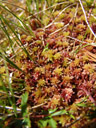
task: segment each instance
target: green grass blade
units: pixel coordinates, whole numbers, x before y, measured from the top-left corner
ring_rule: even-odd
[[[8,23],[10,23],[15,26],[16,26],[22,31],[26,34],[29,35],[29,33],[25,30],[27,29],[25,29],[21,26],[20,26],[12,21],[8,21]]]
[[[8,67],[6,62],[6,58],[2,53],[2,58],[4,59],[4,63],[6,71],[6,76],[8,81],[8,85],[10,90],[11,95],[12,95],[12,99],[9,99],[14,111],[16,117],[17,114],[15,101],[15,97],[13,95],[14,95],[12,87],[10,80],[9,72]]]
[[[0,25],[0,27],[7,37],[9,41],[11,49],[13,53],[14,54],[15,54],[14,50],[12,46],[14,44],[9,35],[9,34],[4,26],[3,22],[1,20],[1,22],[3,26]]]
[[[29,31],[32,35],[33,36],[35,37],[35,34],[34,33],[23,21],[11,11],[7,8],[1,4],[0,5],[0,6],[8,12],[10,13],[23,24],[25,28],[29,30]]]
[[[21,69],[15,64],[7,57],[5,57],[6,61],[9,63],[15,68],[24,73],[25,72]]]
[[[0,76],[0,85],[1,83],[0,90],[3,92],[5,92],[5,94],[8,98],[8,101],[11,106],[12,104],[12,100],[11,100],[9,95],[8,92],[8,91],[3,81],[3,77],[2,79],[3,75],[1,73]],[[6,104],[3,103],[2,105],[4,108]],[[1,98],[0,96],[0,100],[3,102]],[[1,106],[1,102],[0,104]],[[7,98],[6,99],[7,101]]]
[[[53,2],[53,0],[46,0],[48,6],[52,6]]]
[[[39,0],[35,0],[36,5],[36,9],[37,13],[39,12]],[[40,15],[38,14],[38,18],[40,18]]]
[[[65,110],[61,110],[56,112],[55,112],[51,114],[51,117],[56,116],[67,114],[66,115],[69,113]]]
[[[9,99],[9,103],[10,102],[10,98],[7,91],[7,88],[6,88],[4,83],[3,80],[2,76],[4,75],[0,74],[0,84],[1,84],[0,88],[1,86],[0,90],[4,91],[7,95]]]
[[[13,3],[7,2],[9,1],[1,0],[0,1],[2,3],[8,4],[21,9],[25,11],[27,10],[25,9],[24,8],[17,5]]]
[[[31,124],[29,116],[27,109],[27,105],[28,97],[28,92],[26,92],[22,95],[21,106],[21,112],[24,119],[23,120],[24,124],[25,122],[25,127],[31,128]]]
[[[19,40],[20,44],[17,42],[20,47],[23,46],[23,49],[30,59],[30,60],[32,60],[31,56],[29,54],[24,46],[21,41],[17,34],[8,22],[2,15],[0,15],[0,18],[3,19],[3,20],[7,26],[10,28],[10,29],[14,34],[18,40]],[[21,45],[20,45],[21,44]]]
[[[32,4],[32,0],[26,0],[26,3],[28,12],[32,13],[31,4]]]
[[[37,0],[35,0],[36,5],[36,9],[38,13],[39,11],[39,1]]]
[[[5,59],[8,63],[16,69],[24,73],[25,72],[21,69],[13,62],[7,57],[1,53],[0,52],[0,57],[1,57]],[[3,56],[4,56],[5,57],[3,57]]]

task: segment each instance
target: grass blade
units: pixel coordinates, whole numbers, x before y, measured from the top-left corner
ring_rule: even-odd
[[[39,1],[37,0],[35,0],[36,5],[36,9],[38,13],[39,11]]]
[[[16,26],[21,30],[28,35],[30,34],[25,30],[27,29],[25,29],[21,26],[20,26],[17,24],[11,21],[7,22],[10,23],[15,26]]]
[[[2,58],[4,59],[5,68],[6,70],[6,74],[8,82],[8,87],[9,85],[10,92],[12,96],[12,99],[9,99],[11,105],[12,105],[15,115],[16,116],[17,116],[17,112],[16,108],[15,99],[12,87],[10,80],[10,78],[8,68],[6,61],[6,57],[2,54]]]
[[[4,59],[12,66],[16,69],[24,73],[25,72],[21,69],[13,62],[7,57],[5,56],[1,53],[0,52],[0,57],[2,57]]]
[[[32,35],[34,38],[35,36],[34,32],[23,22],[23,21],[11,11],[7,8],[1,4],[0,5],[0,6],[8,12],[10,13],[23,24],[25,28],[29,30],[29,31]]]
[[[21,9],[25,11],[27,10],[25,9],[24,8],[17,5],[13,3],[11,3],[5,0],[0,0],[1,3],[5,3],[13,6]]]
[[[31,4],[32,4],[32,0],[26,0],[26,3],[28,12],[32,13]]]
[[[27,105],[28,97],[28,93],[26,92],[22,95],[21,106],[21,112],[24,119],[23,120],[23,121],[26,125],[26,127],[31,128],[31,124],[29,116],[27,109]]]
[[[13,55],[14,53],[15,55],[14,50],[12,46],[14,44],[10,37],[8,32],[4,26],[3,22],[2,21],[1,19],[1,24],[2,22],[3,28],[0,24],[0,27],[7,37],[9,41],[11,49],[13,51]]]
[[[8,22],[1,14],[0,17],[2,20],[3,18],[3,20],[5,23],[10,29],[14,34],[18,40],[19,40],[20,44],[16,41],[17,43],[20,47],[23,46],[23,49],[30,59],[31,60],[33,59],[31,57],[24,46],[21,41],[17,34]]]

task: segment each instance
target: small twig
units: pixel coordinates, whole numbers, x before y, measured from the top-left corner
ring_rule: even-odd
[[[11,5],[19,8],[25,11],[27,10],[13,3],[8,2],[4,0],[0,0],[0,2]]]
[[[96,102],[95,101],[91,95],[90,92],[89,93],[86,89],[82,89],[86,94],[89,98],[91,102],[95,104],[96,107]]]
[[[11,117],[15,115],[15,113],[7,114],[3,114],[2,112],[2,117],[0,116],[1,121],[2,119],[8,117],[6,118]],[[20,112],[17,112],[18,115]]]
[[[65,126],[64,127],[64,128],[68,128],[83,118],[85,115],[78,117],[77,119],[70,124],[69,124]]]
[[[73,17],[73,23],[71,33],[71,36],[74,28],[75,20],[77,15],[78,9],[78,5],[77,3],[76,11]]]
[[[9,106],[4,106],[0,105],[0,108],[11,109],[9,110],[14,110],[14,108]],[[20,108],[16,108],[17,111],[21,111],[21,109]]]
[[[30,111],[33,109],[40,107],[46,104],[48,102],[44,102],[46,103],[39,104],[30,108]],[[4,106],[0,105],[0,108],[11,109],[9,110],[14,110],[13,107],[8,106]],[[17,111],[21,111],[21,109],[20,108],[16,108]]]
[[[77,41],[84,44],[91,45],[95,47],[96,47],[96,43],[92,42],[93,43],[87,43],[89,42],[82,41],[76,38],[69,36],[66,37]]]
[[[82,0],[79,0],[79,2],[81,6],[82,10],[84,14],[85,20],[87,24],[87,25],[91,32],[94,36],[96,39],[96,35],[90,26],[88,22],[85,10],[81,1]]]
[[[59,5],[69,3],[68,1],[63,1],[65,2],[58,3],[49,7],[44,9],[41,11],[35,13],[34,15],[37,15],[49,9]]]
[[[69,26],[69,23],[67,24],[59,29],[58,29],[50,34],[49,33],[48,37],[62,30],[68,26]]]
[[[6,92],[0,91],[0,93],[8,95],[6,93]],[[14,97],[19,98],[20,98],[20,96],[14,95],[13,94]],[[13,96],[9,93],[8,92],[9,96]]]
[[[30,113],[32,119],[33,117],[34,119],[39,118],[43,118],[47,116],[48,115],[31,115]]]
[[[95,17],[92,13],[91,16],[95,19],[96,19],[96,15]]]
[[[65,29],[68,25],[69,27],[69,25],[72,21],[73,18],[71,18],[69,22],[67,23],[69,24],[67,24],[59,29],[58,29],[50,34],[49,33],[48,37],[62,30],[64,31],[65,30],[64,27]]]
[[[76,17],[78,6],[78,5],[77,3],[76,11],[75,15],[72,17],[68,23],[69,24],[67,24],[61,28],[59,29],[58,29],[52,33],[48,35],[50,36],[64,29],[65,31],[64,27],[65,29],[68,25],[69,27],[69,25],[72,21],[74,18],[75,17]]]
[[[87,55],[90,61],[96,62],[96,55],[86,50],[85,49],[85,53],[84,51],[85,55]]]
[[[40,104],[34,106],[30,108],[30,110],[40,107],[46,104],[47,102]]]
[[[60,15],[68,8],[76,4],[72,4],[70,5],[69,5],[62,10],[52,22],[46,26],[45,26],[44,30],[45,29],[51,26]]]

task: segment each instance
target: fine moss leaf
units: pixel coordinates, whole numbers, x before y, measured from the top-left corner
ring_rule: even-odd
[[[76,104],[78,107],[86,107],[88,106],[84,103],[80,103]]]
[[[50,109],[47,111],[49,111],[49,115],[50,114],[54,113],[57,109],[58,108],[54,109]]]
[[[48,45],[49,47],[49,43],[48,42],[43,50],[43,52],[48,51],[49,50]]]
[[[49,120],[49,124],[51,127],[52,128],[57,128],[57,122],[52,118],[50,119]]]
[[[22,123],[26,126],[26,127],[31,128],[31,124],[28,112],[27,107],[28,96],[28,92],[26,92],[22,95],[21,106],[21,111],[23,118],[24,118]]]
[[[40,120],[38,124],[40,128],[45,128],[47,126],[48,122],[48,120]]]
[[[28,94],[26,91],[22,96],[21,105],[21,112],[24,117],[26,114],[27,109],[26,111],[27,107]]]
[[[65,114],[67,114],[69,113],[65,110],[62,110],[58,111],[54,113],[51,114],[51,116],[57,116]]]

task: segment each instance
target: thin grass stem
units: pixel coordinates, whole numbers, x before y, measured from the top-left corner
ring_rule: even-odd
[[[32,35],[34,38],[35,36],[34,32],[23,22],[23,21],[11,11],[7,8],[1,4],[0,5],[1,7],[11,14],[23,24],[25,28],[29,30],[29,31]]]

